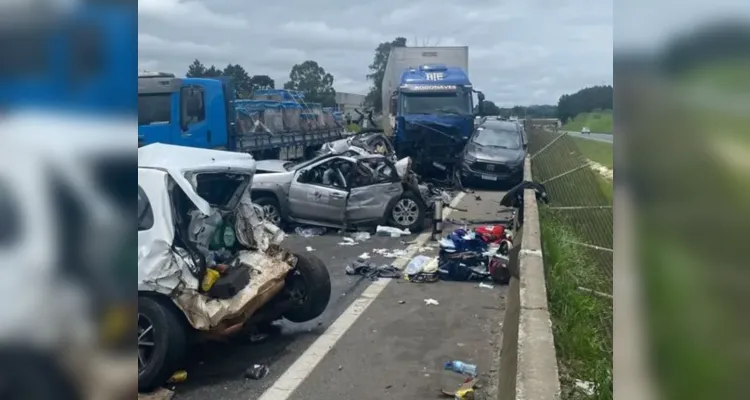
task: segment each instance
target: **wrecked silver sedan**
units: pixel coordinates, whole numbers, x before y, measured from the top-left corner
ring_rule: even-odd
[[[261,206],[267,219],[275,224],[293,223],[315,225],[344,229],[385,224],[412,231],[421,230],[432,204],[430,190],[417,184],[415,177],[409,171],[411,161],[407,159],[394,163],[384,155],[362,154],[350,149],[342,154],[323,155],[306,162],[296,164],[281,172],[271,172],[256,175],[251,190],[253,202]]]
[[[258,216],[248,191],[255,173],[255,162],[250,155],[159,144],[153,144],[139,148],[138,189],[138,391],[149,391],[162,384],[180,367],[193,335],[208,338],[243,332],[251,333],[282,317],[292,322],[304,322],[319,317],[327,307],[331,290],[330,278],[324,262],[309,254],[293,254],[279,247],[284,233]]]

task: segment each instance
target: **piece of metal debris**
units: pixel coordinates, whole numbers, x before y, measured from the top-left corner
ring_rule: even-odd
[[[245,372],[245,376],[250,379],[257,380],[261,379],[268,375],[270,371],[266,365],[260,364],[256,364],[249,368]]]
[[[478,286],[480,288],[494,289],[494,287],[493,285],[482,282],[480,282]]]

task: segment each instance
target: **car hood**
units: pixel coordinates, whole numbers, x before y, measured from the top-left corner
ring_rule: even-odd
[[[475,144],[469,144],[467,147],[467,154],[479,160],[484,160],[496,162],[513,163],[522,162],[525,156],[525,151],[521,149],[508,149],[496,147],[484,146],[479,146]]]
[[[285,165],[291,161],[285,160],[261,160],[256,162],[256,171],[279,172],[287,172]]]

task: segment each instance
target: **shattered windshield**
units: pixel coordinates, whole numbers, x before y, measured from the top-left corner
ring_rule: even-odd
[[[438,93],[403,93],[401,98],[402,106],[402,115],[427,114],[472,115],[471,102],[471,96],[468,92],[458,91],[460,92]]]

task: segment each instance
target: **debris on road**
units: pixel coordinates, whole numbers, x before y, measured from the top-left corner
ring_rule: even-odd
[[[478,286],[479,288],[494,289],[494,286],[489,284],[483,283],[485,282],[480,282]]]
[[[477,365],[471,364],[456,360],[452,361],[444,362],[444,369],[450,371],[451,371],[474,378],[477,376]]]
[[[372,252],[387,258],[399,258],[406,257],[408,253],[406,250],[399,249],[393,250],[382,248],[384,249],[373,249]]]
[[[400,270],[390,265],[385,265],[377,266],[371,263],[366,263],[359,260],[351,264],[346,266],[345,271],[347,275],[361,275],[369,278],[373,280],[380,278],[399,278],[402,276]]]
[[[507,256],[512,246],[512,232],[502,225],[477,226],[472,232],[466,229],[456,229],[439,242],[440,247],[438,269],[439,279],[462,281],[492,279],[496,284],[507,284],[510,280],[510,273],[507,267],[510,261]]]
[[[408,236],[412,233],[407,229],[401,229],[389,226],[382,226],[378,225],[376,229],[376,233],[381,236],[399,237],[404,236]]]
[[[357,244],[357,242],[352,238],[348,237],[344,237],[342,238],[343,242],[339,242],[338,245],[345,246],[352,246]]]
[[[138,393],[138,400],[171,400],[174,396],[174,391],[164,388],[160,388],[150,393]]]
[[[306,251],[311,252],[315,251],[315,249],[310,246],[306,246]]]
[[[357,242],[363,242],[369,240],[371,236],[370,233],[366,232],[356,232],[352,235],[351,239]]]
[[[403,304],[407,303],[403,300],[402,300],[397,303],[401,304]]]
[[[324,235],[326,232],[326,228],[322,227],[302,227],[300,226],[295,228],[295,232],[300,236],[308,238],[318,236]]]
[[[369,254],[365,252],[358,256],[358,260],[366,260],[371,258],[371,256]]]
[[[187,373],[185,370],[181,370],[176,372],[169,378],[167,382],[170,383],[181,383],[186,381],[187,379]]]
[[[438,273],[438,264],[436,258],[422,255],[413,257],[407,265],[405,269],[404,279],[409,281],[419,283],[430,282],[435,282],[439,280]]]
[[[452,392],[444,389],[442,391],[443,395],[449,396],[457,400],[475,400],[475,390],[478,386],[479,380],[475,378],[473,379],[469,379],[465,382],[456,390]]]
[[[248,340],[252,343],[257,343],[266,340],[269,336],[268,334],[262,333],[257,333],[249,336]]]
[[[426,305],[439,305],[439,302],[437,300],[433,299],[429,298],[431,299],[424,299]]]
[[[256,364],[249,368],[245,372],[245,377],[255,380],[259,380],[263,378],[269,374],[270,370],[266,365],[260,364]]]

